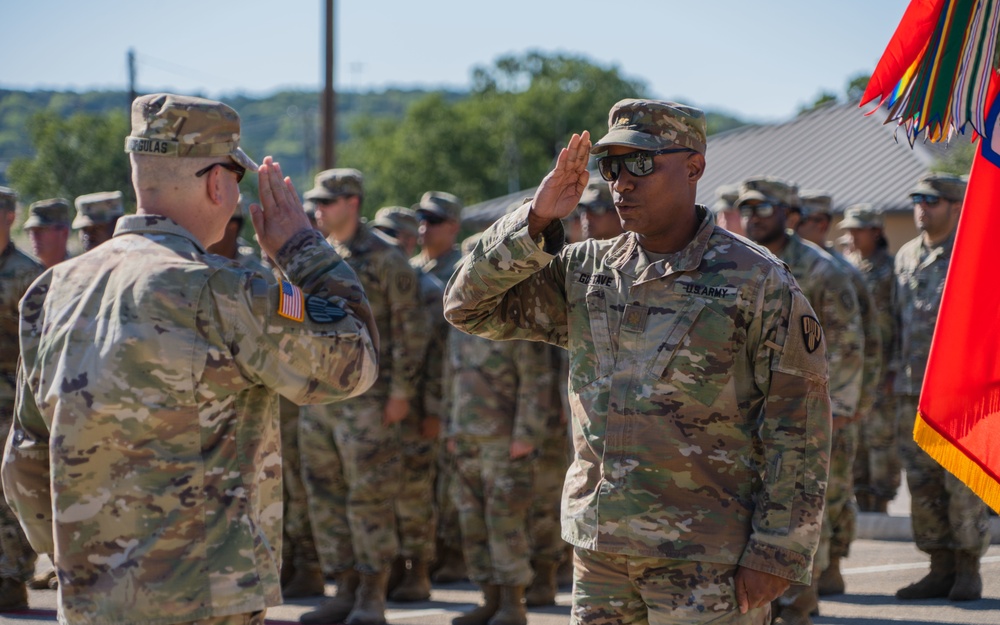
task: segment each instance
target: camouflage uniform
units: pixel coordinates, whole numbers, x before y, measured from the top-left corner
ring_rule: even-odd
[[[9,241],[6,247],[0,251],[0,355],[0,433],[6,441],[14,414],[17,363],[19,351],[18,330],[18,303],[30,285],[43,272],[43,267],[18,249]],[[27,581],[33,574],[36,556],[28,542],[14,514],[3,499],[3,490],[0,486],[0,578],[7,578],[22,582]],[[3,212],[14,212],[16,194],[11,190],[0,186],[0,218],[4,217]]]
[[[895,498],[901,479],[901,464],[897,447],[895,404],[892,392],[886,392],[889,366],[896,334],[896,325],[892,307],[893,293],[895,285],[893,256],[884,248],[878,248],[867,260],[857,252],[848,253],[846,259],[860,271],[871,298],[880,331],[882,367],[876,389],[874,404],[859,422],[859,444],[854,466],[855,493],[872,497],[876,501],[887,502]],[[881,218],[869,205],[855,205],[845,210],[845,218],[838,226],[843,229],[876,226],[881,226]]]
[[[72,223],[72,229],[77,231],[84,251],[88,251],[112,237],[115,224],[124,213],[123,194],[119,191],[93,193],[79,196],[74,201],[77,213]]]
[[[445,291],[445,314],[458,328],[492,339],[538,339],[569,349],[574,458],[566,478],[562,510],[563,537],[592,563],[610,556],[649,557],[669,566],[682,562],[722,564],[730,577],[738,565],[771,573],[799,583],[809,582],[813,552],[819,539],[829,450],[829,400],[824,339],[813,312],[789,273],[768,254],[717,227],[705,208],[697,207],[701,224],[689,246],[668,258],[651,262],[632,232],[608,241],[591,241],[564,246],[561,225],[555,221],[542,233],[543,247],[528,237],[527,205],[494,223]],[[572,622],[601,622],[622,611],[622,605],[588,597],[588,588],[605,580],[601,571],[590,575],[578,561]],[[736,598],[731,588],[708,604],[699,596],[686,597],[700,606],[736,613]]]
[[[24,347],[17,416],[2,470],[8,495],[35,549],[56,554],[61,613],[68,622],[170,623],[257,610],[281,603],[277,565],[281,541],[281,481],[276,390],[299,402],[331,401],[362,392],[375,380],[376,356],[368,333],[355,310],[368,307],[355,275],[315,233],[303,232],[284,247],[277,260],[319,311],[297,322],[277,314],[282,288],[206,252],[190,234],[165,217],[145,215],[121,218],[112,241],[75,260],[57,265],[36,282],[22,303],[21,340]]]
[[[426,319],[419,309],[417,277],[395,244],[360,221],[355,236],[347,243],[331,241],[337,251],[356,272],[368,297],[381,338],[379,379],[363,396],[331,406],[306,406],[302,407],[299,441],[311,520],[322,567],[327,574],[336,574],[352,568],[369,575],[380,573],[398,555],[399,547],[394,508],[400,486],[402,458],[399,424],[383,424],[385,402],[391,397],[411,399],[416,395],[418,377],[427,338]]]
[[[378,336],[366,298],[353,272],[313,230],[293,234],[276,255],[290,281],[277,285],[208,252],[191,233],[163,215],[143,214],[119,219],[113,239],[87,254],[49,269],[33,284],[21,302],[19,331],[22,350],[15,419],[1,468],[5,492],[35,549],[55,555],[61,622],[168,624],[236,615],[259,623],[267,606],[281,603],[277,563],[281,545],[281,476],[277,406],[279,393],[297,402],[327,402],[362,393],[376,380]],[[137,97],[132,106],[132,135],[126,139],[126,150],[143,159],[139,177],[160,158],[225,157],[252,170],[257,167],[239,148],[239,116],[220,102],[168,94]]]
[[[920,236],[904,244],[895,256],[896,296],[894,308],[898,315],[899,338],[894,359],[899,444],[911,497],[911,519],[915,541],[918,548],[928,553],[938,550],[949,550],[974,554],[977,558],[986,552],[990,538],[986,506],[971,490],[918,447],[912,437],[922,383],[939,310],[946,276],[955,240],[953,232],[945,241],[929,247]]]
[[[461,553],[462,537],[458,512],[450,493],[456,470],[454,457],[446,448],[442,439],[438,446],[437,467],[437,477],[435,487],[435,501],[438,509],[437,528],[437,537],[444,549]],[[431,259],[423,252],[410,259],[410,265],[419,272],[432,275],[446,286],[455,268],[462,258],[461,250],[457,247],[439,258]],[[448,380],[442,380],[442,389],[449,385]],[[436,554],[440,557],[444,554]]]
[[[438,438],[428,439],[423,436],[423,422],[429,418],[441,420],[443,416],[442,397],[442,383],[444,352],[449,327],[443,316],[443,284],[431,274],[418,272],[421,311],[425,311],[430,335],[421,364],[417,391],[412,400],[410,412],[401,424],[401,436],[403,447],[403,475],[401,491],[396,501],[396,507],[400,538],[400,553],[403,558],[430,563],[435,555],[436,514],[434,505],[439,443]]]
[[[525,586],[531,581],[530,552],[527,528],[527,513],[533,494],[533,462],[546,437],[545,421],[554,408],[552,402],[558,398],[552,394],[557,372],[556,364],[547,345],[527,341],[495,342],[452,329],[448,338],[448,365],[450,386],[447,393],[448,436],[455,440],[458,473],[453,493],[460,518],[464,554],[471,581],[484,585]],[[530,444],[536,451],[516,459],[510,458],[511,443],[515,440]]]

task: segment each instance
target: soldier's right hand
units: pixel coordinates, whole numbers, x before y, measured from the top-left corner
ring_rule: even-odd
[[[535,237],[552,221],[566,217],[576,208],[589,179],[587,167],[591,145],[589,132],[584,130],[582,134],[574,134],[566,147],[561,150],[555,167],[542,181],[532,202],[529,214],[529,235]]]
[[[301,231],[312,228],[290,178],[283,176],[280,165],[267,155],[258,169],[258,180],[261,205],[254,204],[250,206],[251,219],[263,252],[272,259],[277,257],[277,253],[290,238]]]

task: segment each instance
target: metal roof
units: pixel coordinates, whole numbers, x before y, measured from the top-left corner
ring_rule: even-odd
[[[825,106],[780,124],[746,126],[708,137],[706,170],[698,185],[697,203],[710,205],[716,201],[716,187],[736,183],[755,175],[774,175],[795,183],[802,189],[824,190],[832,195],[834,212],[838,212],[855,203],[868,202],[887,211],[911,211],[907,193],[921,176],[927,173],[935,161],[946,153],[946,146],[919,142],[911,148],[902,130],[894,137],[895,125],[885,125],[886,112],[883,108],[867,116],[854,104]]]
[[[779,124],[744,126],[708,137],[706,170],[698,185],[697,202],[710,206],[716,201],[716,188],[759,175],[777,176],[798,184],[800,189],[824,190],[832,195],[834,212],[856,203],[867,202],[886,211],[911,211],[907,193],[919,178],[928,172],[936,160],[947,154],[947,145],[918,142],[911,148],[903,131],[895,135],[896,126],[883,124],[887,114],[884,107],[867,116],[854,104],[837,104],[821,107]],[[528,189],[466,207],[462,215],[464,226],[482,230],[504,214],[512,204],[532,195],[537,187]]]

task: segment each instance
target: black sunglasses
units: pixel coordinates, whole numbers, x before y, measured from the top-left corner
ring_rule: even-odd
[[[774,215],[775,209],[775,205],[767,202],[762,202],[755,205],[744,205],[740,207],[739,212],[742,218],[750,219],[755,215],[762,218],[768,218]]]
[[[918,204],[923,204],[927,206],[935,206],[941,199],[937,196],[926,194],[921,194],[911,194],[910,197],[911,203],[915,206]]]
[[[219,163],[214,163],[196,172],[196,177],[201,177],[208,173],[213,168],[217,166],[222,167],[236,174],[237,178],[237,183],[241,182],[245,175],[247,170],[243,167],[233,162],[217,162]]]
[[[653,173],[653,157],[657,155],[685,152],[695,152],[688,148],[667,148],[653,151],[641,150],[617,156],[602,156],[597,159],[598,168],[603,180],[613,182],[618,179],[623,165],[630,174],[637,177],[642,177]]]
[[[420,221],[424,221],[429,225],[439,225],[445,222],[447,220],[445,218],[435,214],[421,211],[422,212],[418,212],[418,217]]]

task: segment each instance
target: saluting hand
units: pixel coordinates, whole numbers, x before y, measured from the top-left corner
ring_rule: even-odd
[[[312,228],[290,178],[284,177],[279,164],[273,161],[272,157],[266,156],[258,171],[258,180],[261,205],[256,204],[250,205],[250,216],[263,252],[273,259],[284,244],[294,235],[303,230]]]
[[[550,222],[568,216],[577,206],[589,179],[587,167],[591,145],[589,132],[584,130],[582,134],[574,134],[566,147],[561,150],[554,169],[543,179],[532,202],[529,214],[529,236],[536,237]]]

